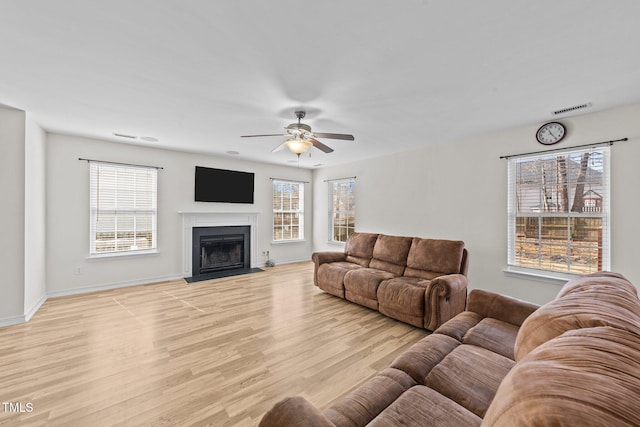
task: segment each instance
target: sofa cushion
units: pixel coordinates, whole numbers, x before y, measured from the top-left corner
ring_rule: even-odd
[[[483,317],[474,312],[468,311],[464,311],[443,324],[434,331],[434,334],[443,334],[451,337],[461,342],[468,330],[482,321]]]
[[[415,278],[402,276],[383,281],[378,288],[378,296],[379,311],[386,315],[421,328],[424,327],[425,291],[431,281]]]
[[[433,368],[425,380],[425,385],[439,392],[482,418],[492,401],[500,383],[514,365],[514,361],[484,348],[471,345],[462,344],[445,357],[442,362]]]
[[[317,284],[319,288],[331,294],[344,298],[344,287],[343,280],[347,272],[357,269],[362,268],[360,265],[344,261],[342,262],[336,262],[320,265],[316,271]]]
[[[387,368],[333,404],[324,414],[330,420],[337,426],[364,426],[374,418],[407,390],[417,383],[407,374],[397,369]]]
[[[468,427],[479,426],[482,420],[476,415],[439,393],[427,387],[421,386],[415,386],[410,389],[394,402],[367,426],[372,427],[428,426],[457,427],[463,426]]]
[[[637,297],[637,290],[622,274],[611,272],[598,272],[591,274],[581,276],[566,283],[561,289],[555,299],[561,298],[569,294],[597,289],[602,290],[610,289],[615,292],[620,291],[625,291]]]
[[[636,334],[625,330],[609,327],[597,327],[569,331],[541,345],[516,364],[502,382],[492,404],[487,412],[482,425],[498,427],[553,426],[640,426],[640,407],[637,402],[640,397],[640,340]]]
[[[364,267],[368,267],[373,254],[373,249],[379,234],[369,233],[355,232],[350,234],[345,246],[346,261],[358,264]]]
[[[434,367],[438,364],[454,349],[460,345],[459,341],[446,335],[436,334],[431,334],[416,343],[394,360],[390,366],[405,372],[413,378],[416,383],[423,384],[425,379]]]
[[[398,276],[402,275],[406,266],[407,257],[412,241],[412,237],[392,236],[384,235],[380,234],[377,239],[373,248],[373,257],[369,265],[369,267],[390,272]]]
[[[344,282],[345,290],[348,292],[357,294],[373,300],[377,300],[377,291],[379,286],[382,281],[396,277],[391,273],[386,271],[369,268],[362,268],[350,271],[344,276]]]
[[[630,290],[629,286],[633,286],[626,279],[618,277],[614,280],[606,274],[598,273],[581,277],[567,284],[560,297],[542,306],[525,320],[518,334],[515,345],[515,360],[520,360],[535,348],[547,341],[560,335],[568,330],[602,326],[610,326],[640,334],[640,303],[635,292]]]
[[[463,337],[463,343],[482,347],[496,353],[508,358],[514,361],[514,345],[519,330],[518,326],[492,318],[484,318],[476,325],[470,329]]]
[[[460,273],[464,248],[464,242],[460,241],[432,239],[413,238],[412,243],[407,258],[407,267],[403,275],[415,277],[421,277],[427,279],[431,279],[440,275]]]

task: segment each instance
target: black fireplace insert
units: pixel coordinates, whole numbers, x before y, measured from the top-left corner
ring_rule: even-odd
[[[219,227],[193,227],[192,232],[192,273],[193,277],[219,272],[231,272],[235,270],[251,269],[250,238],[250,226],[221,226]]]

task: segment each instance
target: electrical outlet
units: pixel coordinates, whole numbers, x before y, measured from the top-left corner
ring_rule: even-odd
[[[82,274],[82,268],[79,266],[78,265],[75,269],[75,274],[78,275]]]

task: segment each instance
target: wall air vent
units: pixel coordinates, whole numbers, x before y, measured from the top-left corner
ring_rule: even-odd
[[[552,115],[554,115],[554,116],[563,114],[575,111],[576,110],[582,109],[586,108],[591,107],[592,103],[590,102],[588,103],[582,104],[562,109],[554,111],[552,111]]]

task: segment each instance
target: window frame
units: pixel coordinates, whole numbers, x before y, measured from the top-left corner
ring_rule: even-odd
[[[89,161],[89,259],[95,259],[113,257],[134,256],[158,253],[158,216],[157,199],[158,171],[156,167],[141,166],[97,161]],[[101,209],[99,200],[105,196],[106,188],[102,189],[103,193],[100,197],[101,188],[97,176],[101,167],[116,173],[131,172],[132,170],[141,171],[149,175],[150,180],[147,186],[140,186],[133,188],[134,199],[142,192],[146,191],[150,193],[149,207],[121,207],[125,200],[118,197],[117,182],[115,193],[116,206]],[[126,215],[133,215],[133,228],[127,231],[133,233],[133,249],[118,249],[118,237],[117,224],[114,228],[114,250],[108,250],[98,251],[97,246],[100,241],[97,237],[99,217],[101,213],[107,215],[112,215],[116,218]],[[135,248],[140,230],[136,225],[137,221],[137,215],[145,215],[150,214],[150,230],[146,230],[146,234],[151,233],[151,242],[149,248],[139,249]]]
[[[285,243],[300,242],[305,240],[304,201],[304,196],[305,194],[303,182],[278,179],[272,179],[272,243],[276,243],[278,244]],[[297,226],[298,228],[298,237],[294,238],[277,238],[276,233],[276,227],[285,227],[285,224],[277,225],[276,222],[277,216],[281,214],[292,214],[294,218],[296,215],[298,220]],[[297,203],[298,209],[289,208],[285,210],[284,203],[281,203],[281,208],[279,209],[275,207],[276,199],[276,187],[279,185],[288,186],[292,188],[297,185],[298,191]],[[292,223],[288,225],[294,227],[296,226]]]
[[[355,200],[356,194],[355,178],[345,178],[327,181],[328,187],[328,242],[331,244],[339,244],[343,246],[351,233],[355,232],[356,219],[355,218],[356,204]],[[343,240],[335,240],[335,231],[336,227],[347,230]],[[337,215],[345,215],[348,223],[344,226],[336,225],[335,220]],[[336,189],[345,184],[351,187],[351,190],[343,193],[336,194]],[[340,204],[341,199],[352,197],[351,209],[348,208],[349,204],[348,200],[342,200],[343,206],[347,206],[347,209],[340,209],[335,205]],[[348,221],[349,217],[353,218],[352,227],[350,227]]]
[[[611,194],[611,168],[610,163],[611,151],[609,146],[594,146],[586,148],[571,148],[518,156],[508,157],[508,171],[507,246],[507,266],[505,272],[541,278],[562,283],[578,275],[601,270],[608,271],[610,267],[611,232],[610,228],[611,220],[610,200]],[[530,212],[517,207],[519,185],[517,179],[517,162],[536,162],[554,160],[558,161],[559,156],[581,156],[587,152],[601,154],[601,178],[599,184],[603,198],[599,212],[589,208],[580,212],[572,212],[572,204],[566,205],[566,210],[555,212],[543,209],[542,193],[546,184],[539,184],[539,202],[537,211],[532,207]],[[517,249],[517,234],[518,218],[537,218],[540,231],[545,227],[545,223],[555,222],[550,218],[560,218],[566,220],[566,244],[556,244],[566,249],[566,270],[561,270],[540,266],[542,258],[539,254],[538,266],[523,265],[519,263],[516,255]],[[578,240],[574,238],[576,218],[585,218],[586,223],[588,219],[599,218],[601,223],[601,232],[596,241],[597,260],[595,268],[588,264],[589,271],[580,271],[579,267],[572,270],[572,260],[573,250],[581,247],[572,243]],[[538,231],[538,249],[541,254],[544,246],[549,246],[549,241],[544,242],[543,232]],[[575,197],[577,178],[572,181],[568,178],[567,191]],[[586,185],[583,190],[583,196],[594,189]],[[595,183],[584,180],[585,185]],[[545,194],[545,201],[551,199]],[[588,245],[593,251],[594,245]],[[588,165],[587,168],[597,169]],[[589,162],[594,158],[589,156]],[[564,174],[569,178],[569,172]],[[570,195],[566,200],[572,200]]]

